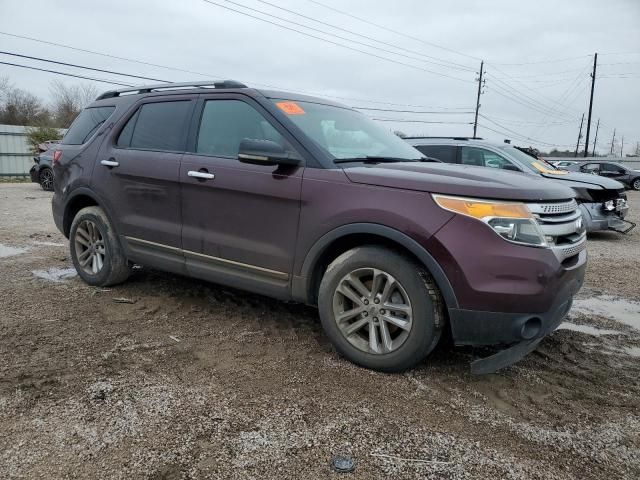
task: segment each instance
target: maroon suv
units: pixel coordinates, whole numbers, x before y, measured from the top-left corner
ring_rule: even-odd
[[[424,359],[447,331],[458,345],[492,345],[505,347],[497,354],[474,362],[474,372],[488,372],[517,361],[560,324],[584,278],[586,258],[584,228],[571,189],[547,180],[475,167],[460,168],[430,161],[411,146],[353,109],[321,99],[281,92],[250,89],[235,81],[214,83],[165,84],[104,93],[77,117],[54,156],[55,186],[53,213],[58,228],[70,239],[71,257],[81,278],[90,285],[106,286],[125,281],[134,263],[284,299],[317,305],[324,329],[338,351],[357,364],[388,372],[408,369]]]

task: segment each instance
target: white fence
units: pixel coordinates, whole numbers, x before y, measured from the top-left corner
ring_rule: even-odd
[[[32,164],[34,155],[31,151],[27,141],[27,127],[23,126],[5,125],[0,124],[0,176],[20,176],[27,175]]]

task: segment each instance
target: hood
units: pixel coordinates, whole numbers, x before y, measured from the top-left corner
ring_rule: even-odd
[[[529,201],[561,200],[575,197],[574,191],[559,182],[551,182],[546,179],[522,173],[474,166],[452,165],[441,163],[402,162],[345,168],[344,171],[350,181],[357,183],[452,195],[480,198]]]
[[[615,190],[624,189],[624,185],[617,181],[612,179],[593,174],[568,171],[566,174],[558,175],[541,173],[541,176],[555,181],[559,181],[570,187],[597,189],[610,189]]]

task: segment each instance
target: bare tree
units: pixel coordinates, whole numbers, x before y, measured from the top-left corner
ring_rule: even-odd
[[[67,128],[83,108],[95,99],[98,93],[97,88],[92,84],[82,84],[69,86],[59,81],[55,81],[51,83],[50,89],[52,100],[52,112],[56,126]]]
[[[12,87],[7,81],[3,81],[0,87],[0,123],[15,125],[37,125],[48,124],[50,120],[50,114],[39,98],[32,94],[23,90]]]
[[[11,85],[8,77],[0,77],[0,104],[4,102],[5,97],[7,93],[11,87]]]

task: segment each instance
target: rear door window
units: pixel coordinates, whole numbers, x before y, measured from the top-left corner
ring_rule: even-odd
[[[498,154],[486,149],[474,147],[469,147],[463,146],[461,149],[461,163],[467,165],[471,165],[487,167],[501,169],[508,165],[513,165],[513,163]]]
[[[187,124],[188,117],[191,110],[191,101],[186,100],[143,104],[139,109],[129,120],[121,132],[116,143],[118,147],[125,148],[159,151],[184,151],[185,147]]]
[[[612,163],[605,163],[601,165],[601,170],[604,171],[618,173],[624,173],[624,169],[617,165]]]
[[[102,107],[97,107],[87,108],[80,113],[73,122],[63,139],[61,144],[72,145],[80,145],[86,143],[97,130],[111,115],[115,111],[115,106],[106,106]]]
[[[456,163],[456,146],[450,145],[421,145],[415,147],[422,153],[426,156],[437,159],[443,162],[450,163]]]

